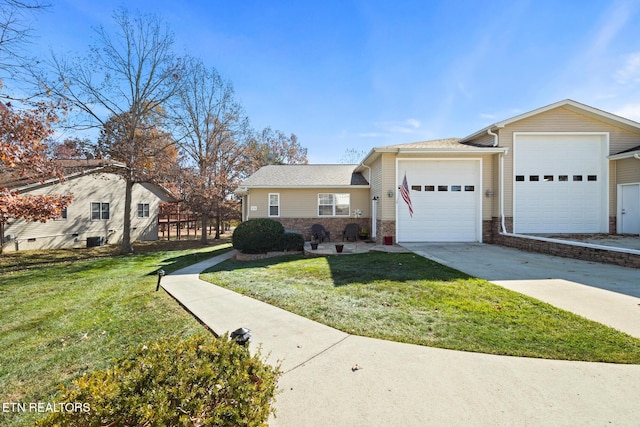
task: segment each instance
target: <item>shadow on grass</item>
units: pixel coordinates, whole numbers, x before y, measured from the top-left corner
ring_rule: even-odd
[[[160,269],[164,270],[166,275],[196,263],[212,258],[232,250],[232,246],[227,246],[225,247],[218,247],[214,250],[197,252],[183,255],[181,256],[168,258],[163,260],[159,263],[159,268],[148,273],[147,276],[155,276]]]
[[[466,274],[411,253],[393,253],[372,252],[368,253],[336,256],[316,257],[306,257],[302,255],[295,255],[251,261],[243,261],[229,260],[212,267],[205,272],[228,271],[239,271],[245,269],[287,267],[288,263],[297,262],[295,268],[290,270],[290,274],[313,275],[318,266],[318,262],[326,262],[328,267],[333,285],[339,287],[357,283],[369,283],[388,280],[388,281],[403,282],[422,280],[453,281],[472,278]]]

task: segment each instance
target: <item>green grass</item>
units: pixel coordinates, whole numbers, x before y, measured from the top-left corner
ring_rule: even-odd
[[[352,334],[436,347],[494,354],[543,358],[640,364],[640,340],[605,326],[528,297],[411,254],[370,253],[366,254],[320,258],[291,257],[248,262],[227,261],[212,268],[201,278],[216,284],[256,298]]]
[[[0,271],[0,402],[51,402],[59,384],[68,384],[73,378],[90,371],[109,367],[115,358],[123,357],[128,348],[163,337],[185,336],[202,329],[201,325],[164,292],[155,292],[157,280],[156,271],[161,268],[168,273],[193,263],[198,252],[198,261],[219,254],[229,249],[229,244],[202,247],[199,243],[190,249],[168,250],[172,246],[179,248],[185,245],[177,242],[168,245],[162,242],[137,248],[139,253],[123,256],[111,256],[103,253],[106,249],[78,251],[59,251],[13,254],[9,257],[0,256],[5,268]],[[33,415],[0,414],[0,425],[33,425]],[[159,246],[165,250],[153,252]]]

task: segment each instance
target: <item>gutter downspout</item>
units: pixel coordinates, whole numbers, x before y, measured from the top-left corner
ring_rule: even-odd
[[[633,157],[636,159],[640,160],[640,153],[635,153]]]
[[[500,192],[500,208],[501,226],[501,230],[502,234],[506,234],[506,230],[504,208],[504,153],[500,153],[499,162],[499,170]],[[498,147],[498,135],[489,129],[486,130],[488,134],[494,137],[494,142],[493,147]]]

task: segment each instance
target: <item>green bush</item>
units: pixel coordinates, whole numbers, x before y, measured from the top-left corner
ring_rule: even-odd
[[[144,346],[117,362],[114,368],[104,371],[97,371],[79,378],[69,387],[62,387],[58,402],[82,402],[88,410],[67,413],[55,411],[37,423],[41,426],[98,426],[102,425],[127,426],[142,425],[165,426],[191,425],[252,426],[266,425],[274,398],[279,370],[263,363],[259,354],[251,356],[248,349],[228,340],[227,334],[218,340],[210,335],[198,334],[185,339],[167,339]]]
[[[245,253],[265,253],[277,247],[281,237],[284,233],[284,229],[281,223],[267,218],[260,218],[246,221],[238,225],[234,231],[232,238],[233,247]]]
[[[291,233],[287,232],[280,236],[277,248],[278,250],[287,251],[302,251],[304,247],[304,239],[301,234],[295,233]]]

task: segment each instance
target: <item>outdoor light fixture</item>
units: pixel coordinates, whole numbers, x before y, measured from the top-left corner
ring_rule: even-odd
[[[230,334],[230,338],[235,341],[238,345],[245,346],[249,342],[252,336],[251,330],[247,328],[242,327],[237,329]]]
[[[387,194],[389,198],[393,197],[394,193],[394,191],[392,190],[388,190]]]
[[[159,289],[162,277],[166,276],[165,275],[165,271],[161,269],[157,271],[158,276],[158,280],[156,289],[156,293]]]

